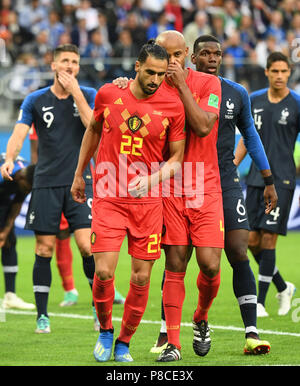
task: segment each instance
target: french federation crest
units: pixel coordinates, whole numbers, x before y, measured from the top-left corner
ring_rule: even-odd
[[[128,126],[131,131],[134,132],[138,131],[142,124],[142,120],[136,115],[132,116],[128,119]]]
[[[284,125],[287,125],[287,119],[289,115],[289,113],[288,108],[286,108],[281,111],[281,116],[279,121],[277,122]]]

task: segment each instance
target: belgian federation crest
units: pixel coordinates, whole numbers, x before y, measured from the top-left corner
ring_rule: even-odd
[[[134,132],[138,131],[142,124],[142,120],[136,115],[132,116],[128,119],[128,126],[131,131]]]
[[[93,246],[96,240],[96,234],[94,231],[91,235],[91,243]]]

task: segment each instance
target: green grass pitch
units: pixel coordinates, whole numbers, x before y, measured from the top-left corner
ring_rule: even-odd
[[[192,346],[192,333],[191,320],[197,302],[196,279],[198,270],[194,257],[190,262],[185,279],[186,295],[183,311],[181,335],[183,361],[165,365],[174,369],[178,366],[241,366],[300,365],[300,270],[299,265],[300,233],[290,232],[287,237],[280,237],[278,241],[277,262],[280,271],[285,279],[294,283],[298,289],[293,299],[293,307],[287,316],[277,316],[278,309],[275,286],[271,284],[266,304],[270,317],[257,319],[261,338],[271,342],[271,350],[268,355],[258,356],[247,356],[243,354],[244,338],[244,330],[237,302],[233,294],[232,283],[232,270],[225,255],[222,255],[221,282],[220,290],[209,313],[209,322],[212,328],[212,347],[208,355],[202,358],[195,355]],[[91,291],[83,273],[81,257],[72,239],[73,259],[73,267],[76,286],[79,292],[79,301],[77,305],[67,308],[60,308],[59,304],[63,298],[63,290],[56,265],[55,256],[52,260],[52,284],[50,293],[48,310],[51,318],[51,334],[34,334],[36,316],[35,312],[10,311],[1,315],[0,328],[0,366],[125,366],[112,360],[104,364],[99,364],[94,360],[93,351],[98,335],[93,329],[93,322],[91,304]],[[142,321],[131,342],[130,349],[134,361],[130,366],[155,366],[158,370],[161,365],[155,362],[156,356],[149,352],[157,337],[160,325],[161,281],[164,264],[164,253],[161,259],[155,263],[152,275],[148,305]],[[18,242],[19,270],[17,277],[17,294],[29,302],[34,302],[32,287],[32,270],[34,259],[34,237],[19,237]],[[129,287],[130,257],[127,253],[127,240],[123,244],[116,273],[116,287],[125,296]],[[115,305],[113,310],[114,328],[118,335],[123,309],[123,305]],[[252,268],[257,278],[257,265],[249,254]],[[3,297],[4,288],[2,279],[0,285],[0,298]]]

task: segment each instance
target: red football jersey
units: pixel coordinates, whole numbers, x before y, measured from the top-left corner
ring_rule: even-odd
[[[217,192],[221,192],[221,188],[217,152],[217,143],[219,119],[218,117],[209,135],[202,137],[197,136],[193,130],[187,125],[187,136],[184,160],[184,192],[186,196],[198,194]],[[221,85],[218,77],[189,69],[189,72],[186,81],[192,93],[194,98],[200,107],[207,112],[215,113],[219,116],[221,100]]]
[[[112,84],[106,84],[98,91],[95,101],[94,116],[97,121],[104,120],[102,133],[95,170],[94,193],[96,197],[101,197],[109,199],[136,200],[128,192],[128,185],[138,174],[149,175],[157,171],[164,159],[163,155],[169,142],[185,139],[185,116],[183,104],[175,90],[163,82],[157,91],[146,99],[137,99],[130,90],[130,86],[123,90]],[[147,197],[139,199],[139,203],[160,197],[160,190],[157,186],[149,192]]]

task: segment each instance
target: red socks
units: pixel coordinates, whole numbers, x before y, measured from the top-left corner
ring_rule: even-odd
[[[130,287],[124,306],[124,311],[120,333],[118,340],[123,341],[121,342],[129,343],[139,324],[145,311],[148,300],[150,282],[144,286],[140,286],[130,282]]]
[[[212,278],[209,277],[200,271],[197,280],[197,286],[199,290],[199,295],[197,308],[194,314],[194,321],[199,322],[203,320],[207,321],[208,316],[208,312],[212,304],[214,299],[217,295],[220,284],[220,270],[217,275]]]
[[[93,298],[95,308],[100,325],[102,329],[113,329],[112,322],[112,312],[113,304],[115,293],[114,282],[114,278],[104,281],[99,279],[96,274],[94,274],[93,287],[92,286]]]
[[[166,323],[167,332],[168,338],[168,343],[173,344],[179,349],[181,348],[180,341],[180,328],[182,313],[182,309],[185,296],[185,287],[184,282],[185,272],[180,272],[176,273],[165,270],[165,280],[163,288],[163,301]]]
[[[75,288],[74,278],[73,277],[72,264],[72,260],[73,256],[70,244],[70,237],[63,240],[56,239],[56,260],[59,273],[62,279],[62,284],[65,291],[70,291]]]

